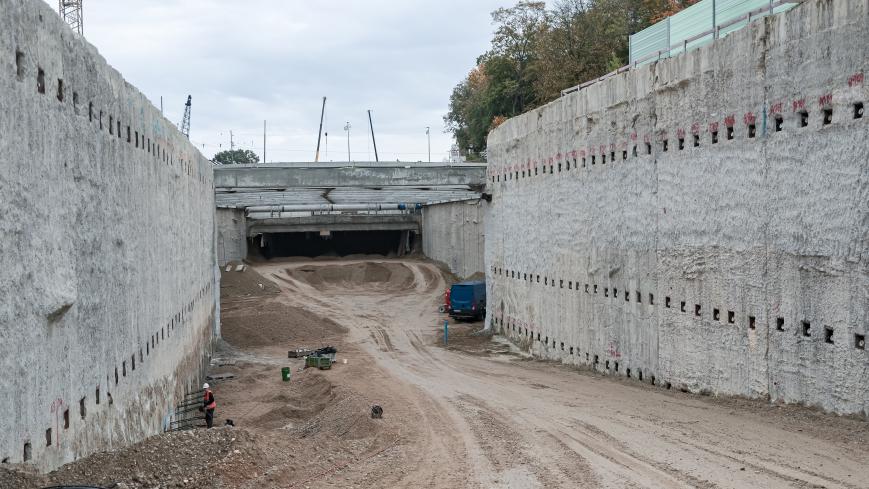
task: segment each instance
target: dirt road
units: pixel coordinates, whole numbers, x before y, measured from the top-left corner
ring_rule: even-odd
[[[359,484],[378,487],[604,487],[746,487],[869,487],[869,422],[830,416],[797,407],[770,406],[761,402],[702,398],[523,358],[501,342],[467,337],[470,326],[457,328],[459,347],[448,350],[439,345],[443,316],[435,312],[446,284],[437,266],[414,260],[373,262],[349,261],[269,263],[254,268],[280,288],[276,301],[330,320],[347,331],[342,343],[353,372],[341,372],[342,364],[326,374],[332,383],[344,385],[383,406],[389,433],[371,447],[375,456],[356,458],[329,472],[329,477],[348,487]]]

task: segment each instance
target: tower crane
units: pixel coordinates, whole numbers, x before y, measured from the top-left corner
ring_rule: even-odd
[[[80,35],[83,35],[83,19],[82,4],[83,0],[59,0],[59,14],[70,27]]]

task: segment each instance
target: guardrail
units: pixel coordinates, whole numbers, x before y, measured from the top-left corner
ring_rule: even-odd
[[[776,8],[789,4],[798,5],[808,0],[781,0],[771,1],[766,6],[748,11],[747,13],[729,20],[720,24],[716,24],[715,27],[684,39],[674,44],[670,44],[668,49],[662,49],[639,58],[626,65],[604,75],[584,83],[561,91],[561,96],[576,92],[620,74],[631,70],[648,61],[661,59],[663,55],[670,57],[674,48],[682,48],[681,53],[687,52],[689,44],[712,34],[712,41],[718,39],[722,30],[744,21],[751,22],[752,18],[762,14],[771,15]]]

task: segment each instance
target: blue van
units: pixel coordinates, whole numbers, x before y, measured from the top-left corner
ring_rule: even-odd
[[[450,310],[449,315],[454,318],[461,318],[478,320],[484,317],[486,306],[486,292],[485,281],[470,281],[468,282],[463,282],[452,285],[450,292]]]

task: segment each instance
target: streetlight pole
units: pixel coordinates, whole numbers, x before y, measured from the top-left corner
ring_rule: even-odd
[[[426,132],[428,143],[428,162],[431,163],[431,153],[430,134],[430,127],[426,126]]]
[[[348,159],[348,163],[351,162],[350,141],[350,133],[351,125],[349,121],[345,124],[344,130],[347,132],[347,143]]]

